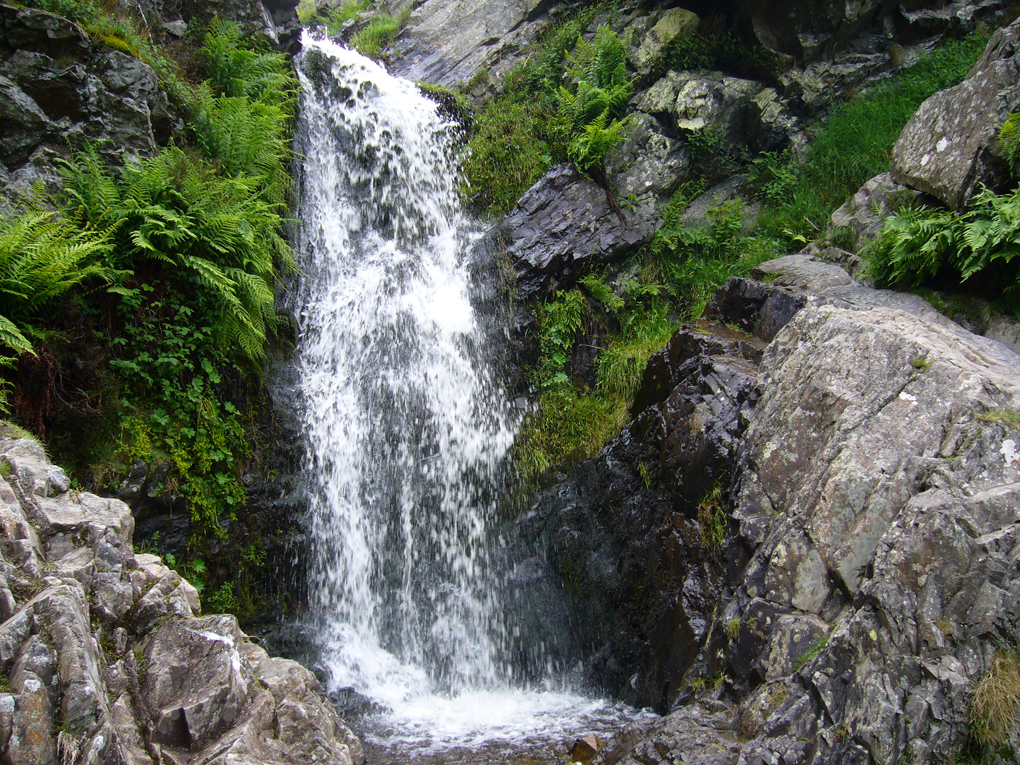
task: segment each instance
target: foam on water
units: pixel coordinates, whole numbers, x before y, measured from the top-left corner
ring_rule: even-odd
[[[505,396],[494,378],[470,297],[468,253],[479,235],[459,208],[454,145],[457,130],[413,84],[391,77],[375,63],[341,47],[306,36],[299,66],[303,92],[298,137],[300,287],[299,397],[308,439],[311,608],[330,690],[351,687],[386,709],[374,718],[364,735],[387,745],[434,749],[575,733],[597,722],[618,724],[628,713],[610,704],[566,692],[554,683],[531,690],[512,687],[508,662],[501,652],[509,616],[500,610],[500,585],[487,552],[495,505],[516,427]]]

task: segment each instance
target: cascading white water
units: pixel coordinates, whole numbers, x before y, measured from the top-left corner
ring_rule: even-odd
[[[470,300],[467,255],[478,234],[459,209],[453,127],[412,83],[393,78],[374,62],[327,41],[305,38],[299,67],[303,91],[297,148],[301,160],[298,247],[302,266],[299,350],[300,404],[308,434],[311,522],[310,599],[331,688],[351,687],[387,708],[382,727],[393,737],[427,739],[438,745],[468,745],[513,732],[576,731],[578,720],[607,706],[568,694],[512,689],[500,651],[505,629],[497,582],[490,569],[486,535],[495,509],[494,499],[515,428],[507,402],[485,360],[486,352]]]

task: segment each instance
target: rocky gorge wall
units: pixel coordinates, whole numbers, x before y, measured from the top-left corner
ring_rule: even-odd
[[[1018,371],[1015,325],[999,317],[972,334],[916,296],[875,289],[851,277],[861,265],[860,252],[890,210],[927,201],[961,208],[981,184],[1001,189],[1006,180],[994,133],[1016,106],[1015,23],[997,32],[963,84],[929,98],[906,127],[893,153],[891,173],[873,179],[833,217],[833,226],[853,229],[856,251],[818,247],[758,266],[755,280],[732,279],[713,299],[699,323],[679,329],[665,350],[650,359],[623,434],[539,496],[519,521],[527,553],[559,579],[573,605],[572,623],[590,683],[620,698],[668,713],[662,722],[626,731],[594,759],[599,763],[938,763],[952,761],[974,735],[973,692],[1017,635],[1016,582]],[[613,216],[593,184],[557,167],[531,189],[501,224],[502,241],[518,272],[519,296],[526,300],[569,287],[592,265],[610,270],[632,252],[651,216]],[[631,173],[657,184],[649,199],[687,171],[681,132],[689,118],[734,128],[741,141],[753,141],[766,111],[729,110],[725,79],[697,111],[682,95],[698,75],[670,73],[634,98],[639,149],[617,165],[616,183]],[[989,9],[977,3],[896,12],[914,21],[948,12],[959,20]],[[808,100],[788,85],[780,106],[791,126]],[[785,77],[830,68],[839,60],[820,47],[815,61]],[[590,183],[582,205],[574,199]]]

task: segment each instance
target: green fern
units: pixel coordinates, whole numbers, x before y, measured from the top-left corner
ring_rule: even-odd
[[[935,276],[944,265],[951,252],[955,251],[959,244],[959,233],[958,221],[950,211],[935,210],[907,209],[887,218],[880,233],[867,252],[870,275],[882,284],[914,287]]]
[[[110,249],[106,232],[89,227],[82,228],[80,221],[62,217],[57,212],[27,208],[16,214],[0,220],[0,313],[17,331],[5,325],[0,333],[0,343],[16,353],[29,352],[31,347],[25,335],[30,333],[31,322],[43,313],[52,313],[54,308],[74,287],[94,277],[109,278],[110,271],[98,263]]]
[[[867,252],[870,273],[880,284],[918,287],[947,268],[956,275],[961,283],[980,275],[1001,290],[1000,307],[1020,315],[1020,190],[1000,195],[986,189],[975,196],[970,210],[958,216],[947,210],[920,209],[906,210],[887,218],[880,233]]]
[[[262,180],[241,174],[226,178],[214,175],[206,165],[193,160],[181,150],[172,146],[151,159],[122,169],[119,180],[111,180],[112,171],[102,168],[93,152],[67,165],[64,180],[69,195],[86,221],[112,231],[114,246],[109,253],[109,267],[125,274],[156,268],[162,271],[161,278],[186,294],[195,292],[209,304],[214,320],[214,334],[224,352],[252,362],[262,358],[267,326],[274,326],[273,286],[280,270],[291,271],[295,265],[292,251],[278,232],[283,221],[278,205],[264,199]],[[94,184],[105,189],[100,197],[90,192]]]
[[[558,90],[558,108],[554,128],[559,137],[567,146],[566,155],[582,173],[588,174],[600,167],[605,154],[623,139],[627,121],[620,118],[632,93],[626,70],[626,50],[622,40],[605,25],[598,29],[594,40],[590,43],[579,37],[566,69],[568,82]]]
[[[298,83],[291,70],[285,54],[272,51],[255,51],[248,48],[248,44],[241,34],[238,24],[220,20],[217,16],[210,24],[200,53],[204,61],[205,72],[218,95],[237,98],[244,98],[279,107],[286,113],[293,114],[296,108]]]
[[[1001,127],[999,134],[1000,147],[1012,172],[1015,177],[1020,177],[1020,113],[1014,113],[1009,116]]]

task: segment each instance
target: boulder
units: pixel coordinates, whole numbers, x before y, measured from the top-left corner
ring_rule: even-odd
[[[591,761],[591,765],[671,765],[679,762],[700,765],[736,765],[740,752],[740,740],[736,727],[736,711],[732,704],[712,698],[707,698],[688,706],[654,723],[636,723],[609,742],[600,754]]]
[[[817,735],[822,744],[815,761],[894,761],[924,742],[922,762],[942,761],[960,740],[969,702],[966,689],[989,665],[998,635],[1015,628],[1005,595],[1018,585],[991,572],[1004,570],[998,539],[1013,532],[1017,469],[1001,446],[1012,434],[1009,425],[981,425],[974,412],[1020,406],[1019,358],[997,343],[972,335],[952,324],[930,322],[915,314],[874,305],[805,307],[778,336],[763,358],[759,380],[763,394],[744,442],[734,510],[742,541],[755,552],[740,577],[736,603],[760,597],[792,612],[776,621],[759,658],[768,680],[744,702],[755,729],[742,755],[749,760],[766,751],[796,751],[799,737]],[[792,625],[809,625],[816,635],[831,627],[827,641],[805,661],[789,662]],[[767,705],[764,698],[776,691],[775,682],[783,682],[783,703]]]
[[[689,154],[683,143],[670,135],[653,116],[639,112],[630,115],[628,134],[623,141],[608,153],[605,159],[606,174],[619,199],[642,206],[658,207],[669,200],[673,194],[683,183],[691,178],[693,170]]]
[[[861,39],[873,35],[888,40],[910,41],[936,34],[962,30],[970,31],[979,20],[1001,17],[1006,5],[1002,0],[953,1],[933,0],[860,0],[856,2],[834,3],[823,0],[796,0],[792,2],[778,2],[774,0],[737,0],[736,16],[742,25],[767,48],[796,59],[810,60],[851,47]]]
[[[763,90],[761,83],[718,74],[704,74],[670,71],[637,99],[636,108],[640,111],[667,119],[675,129],[688,133],[695,133],[708,129],[718,131],[720,140],[734,144],[748,133],[749,108],[753,98]]]
[[[890,168],[892,179],[897,183],[923,191],[955,210],[962,209],[982,186],[997,188],[1009,175],[997,147],[997,134],[1007,117],[1020,108],[1020,20],[995,32],[982,56],[962,83],[933,95],[922,104],[904,128],[893,149]]]
[[[619,260],[652,238],[662,222],[647,209],[615,211],[608,202],[606,191],[591,180],[579,174],[572,165],[564,164],[553,169],[529,189],[499,227],[498,234],[517,273],[517,295],[525,301],[539,295],[549,295],[562,288],[571,286],[590,266],[602,265]]]
[[[890,173],[882,173],[866,182],[853,197],[832,213],[830,223],[834,229],[849,229],[852,235],[852,247],[858,251],[876,238],[883,225],[884,218],[903,209],[908,208],[921,199],[922,193],[894,181]]]
[[[691,36],[697,32],[700,20],[696,14],[684,8],[670,8],[663,13],[642,39],[640,45],[635,48],[631,55],[631,63],[640,75],[647,75],[658,65],[665,49],[677,39]]]

